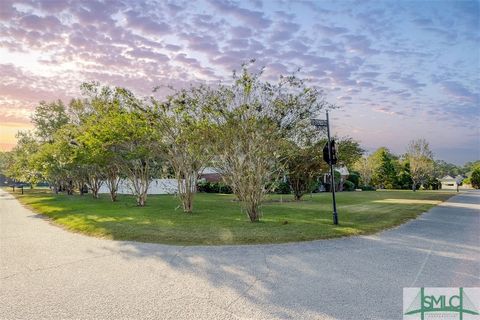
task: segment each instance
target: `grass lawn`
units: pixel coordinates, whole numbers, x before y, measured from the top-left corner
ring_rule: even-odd
[[[176,198],[171,195],[148,196],[147,207],[136,207],[134,199],[130,196],[119,196],[119,202],[112,203],[107,195],[102,195],[100,199],[94,199],[89,195],[82,196],[55,195],[46,190],[25,190],[24,196],[15,191],[15,196],[23,203],[37,212],[46,215],[57,224],[69,230],[111,239],[186,245],[211,244],[240,244],[275,243],[310,240],[372,233],[401,224],[408,220],[412,219],[455,194],[446,192],[432,191],[387,191],[365,192],[343,192],[337,194],[337,205],[340,225],[336,226],[332,225],[332,215],[331,194],[325,193],[304,196],[304,201],[294,202],[291,195],[270,195],[262,208],[264,215],[259,223],[250,223],[245,213],[241,212],[239,204],[232,195],[212,194],[198,194],[195,199],[193,215],[183,213]]]

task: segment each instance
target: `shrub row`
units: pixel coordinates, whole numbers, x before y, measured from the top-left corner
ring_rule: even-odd
[[[198,192],[211,193],[215,193],[232,194],[233,192],[232,188],[231,187],[220,182],[215,182],[201,181],[197,183],[197,188]]]

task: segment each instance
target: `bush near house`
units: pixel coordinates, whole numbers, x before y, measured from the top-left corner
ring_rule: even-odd
[[[348,180],[346,180],[343,184],[343,190],[346,191],[354,191],[355,189],[355,184],[352,182]]]
[[[353,171],[351,172],[350,172],[348,177],[347,180],[348,181],[352,182],[354,184],[354,188],[358,187],[360,183],[359,184],[360,177],[358,173]]]
[[[214,182],[202,181],[197,184],[197,188],[198,192],[211,193],[215,193],[232,194],[233,192],[231,187],[220,182]]]

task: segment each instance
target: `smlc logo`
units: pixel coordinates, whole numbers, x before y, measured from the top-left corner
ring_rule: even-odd
[[[426,320],[429,319],[438,319],[447,320],[445,319],[466,320],[475,319],[480,320],[479,306],[480,300],[480,288],[403,288],[403,318],[411,320],[416,319]]]

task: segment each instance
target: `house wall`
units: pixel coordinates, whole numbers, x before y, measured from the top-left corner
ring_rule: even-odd
[[[441,187],[442,189],[451,190],[456,190],[458,186],[456,182],[454,181],[449,181],[447,182],[441,182]]]
[[[220,174],[216,173],[205,173],[207,174],[202,174],[200,177],[200,179],[204,179],[208,182],[221,182],[222,180],[222,176]]]

